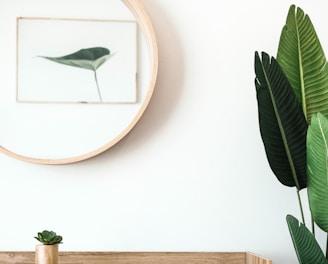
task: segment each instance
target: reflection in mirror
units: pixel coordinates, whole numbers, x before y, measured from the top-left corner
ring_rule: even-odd
[[[53,19],[22,17],[17,19],[17,101],[31,103],[135,103],[137,94],[136,80],[137,66],[137,50],[138,46],[137,35],[137,25],[136,21],[113,20]],[[60,42],[56,41],[61,38]]]
[[[121,140],[131,130],[141,117],[151,98],[156,80],[158,63],[156,39],[150,21],[139,0],[95,0],[85,1],[85,6],[75,7],[73,1],[32,0],[28,1],[10,0],[1,1],[0,17],[1,27],[0,32],[3,37],[0,46],[1,50],[6,50],[0,65],[0,119],[1,123],[0,136],[0,152],[28,162],[51,164],[62,164],[80,161],[93,157],[105,151]]]

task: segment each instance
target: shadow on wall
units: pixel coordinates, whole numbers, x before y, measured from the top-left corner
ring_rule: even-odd
[[[142,2],[150,18],[154,28],[158,44],[159,58],[159,68],[157,82],[151,101],[143,115],[132,131],[119,142],[97,158],[106,158],[115,154],[129,140],[129,151],[139,148],[146,141],[150,141],[153,135],[162,128],[173,113],[178,102],[182,92],[184,71],[184,61],[182,48],[178,33],[176,32],[173,24],[170,20],[170,17],[165,13],[165,9],[161,7],[159,3],[151,0],[143,0]]]

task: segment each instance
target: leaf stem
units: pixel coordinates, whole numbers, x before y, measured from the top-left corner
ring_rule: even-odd
[[[99,86],[97,78],[97,73],[95,69],[94,74],[96,83],[99,97],[100,101],[101,102],[102,102],[102,98]]]
[[[302,203],[300,195],[300,191],[301,190],[297,189],[297,194],[300,208],[302,220],[303,224],[306,225],[305,222],[304,214],[303,209]]]
[[[314,220],[312,214],[311,215],[312,229],[313,236],[315,237],[315,227]],[[328,244],[328,241],[327,242]]]
[[[326,248],[326,258],[328,261],[328,233],[327,235]]]

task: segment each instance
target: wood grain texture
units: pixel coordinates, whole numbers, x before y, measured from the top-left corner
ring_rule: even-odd
[[[62,264],[136,264],[272,264],[271,260],[257,256],[251,253],[241,252],[59,252],[59,263]],[[0,264],[34,264],[34,260],[35,252],[16,252],[12,251],[10,252],[0,252]]]
[[[246,255],[246,262],[244,263],[249,264],[272,264],[272,260],[262,257],[256,255],[252,253],[247,252]]]
[[[38,264],[58,264],[58,244],[50,245],[38,244],[37,246],[36,244],[35,255],[35,263]]]

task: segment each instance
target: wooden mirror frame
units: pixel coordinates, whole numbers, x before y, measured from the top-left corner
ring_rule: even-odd
[[[140,1],[141,0],[121,0],[136,18],[136,21],[142,32],[144,36],[148,50],[149,58],[150,62],[149,63],[151,72],[150,75],[150,80],[148,86],[147,93],[137,113],[132,120],[129,125],[114,138],[104,145],[90,152],[76,156],[72,157],[65,158],[51,159],[36,158],[18,154],[0,145],[0,152],[11,157],[24,161],[33,163],[44,164],[66,164],[73,163],[85,160],[96,156],[104,152],[120,141],[121,139],[129,133],[139,120],[148,106],[154,90],[157,77],[158,67],[158,51],[156,37],[150,20]]]

